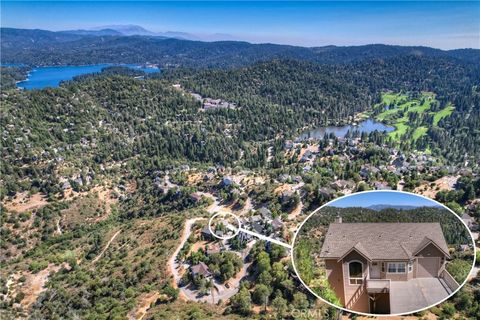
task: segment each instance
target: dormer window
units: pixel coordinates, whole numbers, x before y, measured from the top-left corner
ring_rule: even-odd
[[[348,264],[349,276],[349,281],[350,285],[355,285],[362,284],[363,282],[363,265],[364,264],[359,261],[352,261]]]

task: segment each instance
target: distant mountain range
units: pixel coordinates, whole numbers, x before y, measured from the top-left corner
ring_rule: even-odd
[[[104,36],[144,36],[166,38],[172,38],[185,40],[204,41],[211,41],[234,40],[236,39],[228,34],[219,34],[219,33],[207,35],[195,35],[190,33],[174,31],[154,32],[137,25],[107,25],[88,29],[84,29],[60,31],[60,32],[70,34],[81,35]]]
[[[420,206],[402,205],[396,205],[382,204],[378,204],[376,205],[372,205],[366,208],[377,211],[380,211],[384,209],[388,209],[407,210],[411,210],[419,207]],[[437,205],[438,206],[431,206],[434,207],[441,207]]]
[[[480,50],[472,49],[443,50],[426,47],[397,46],[377,44],[341,47],[335,46],[313,47],[305,47],[271,44],[253,44],[241,41],[219,41],[211,42],[199,41],[196,35],[179,32],[170,32],[156,33],[135,25],[121,26],[112,25],[85,30],[52,31],[33,29],[0,28],[1,40],[2,63],[22,63],[32,65],[61,65],[107,63],[142,63],[149,62],[158,64],[164,67],[174,66],[193,67],[215,67],[226,68],[244,66],[260,61],[276,59],[291,59],[315,62],[325,64],[348,63],[377,59],[381,60],[404,56],[410,56],[420,58],[453,59],[457,62],[466,62],[480,65]],[[211,38],[228,38],[230,35],[210,35]]]

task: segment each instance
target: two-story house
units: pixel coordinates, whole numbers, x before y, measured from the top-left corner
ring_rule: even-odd
[[[418,310],[440,301],[454,291],[459,285],[445,269],[446,260],[450,258],[448,247],[439,223],[342,223],[341,218],[337,218],[335,223],[330,224],[319,257],[325,260],[326,276],[329,283],[344,307],[350,310],[368,313],[387,314],[395,314]]]

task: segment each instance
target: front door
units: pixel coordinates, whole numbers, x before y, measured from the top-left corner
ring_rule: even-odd
[[[380,279],[380,263],[376,262],[372,262],[370,265],[370,279]]]

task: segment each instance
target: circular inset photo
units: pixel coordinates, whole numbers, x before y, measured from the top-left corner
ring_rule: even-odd
[[[225,212],[216,213],[210,218],[208,226],[210,233],[217,238],[227,240],[232,238],[238,235],[240,230],[240,222],[239,218],[235,215],[231,213]]]
[[[397,191],[371,191],[357,193],[336,199],[314,211],[301,225],[294,237],[292,261],[295,270],[303,284],[315,295],[324,301],[345,311],[368,315],[402,315],[417,312],[431,307],[447,299],[464,285],[475,263],[475,247],[472,235],[462,220],[452,211],[440,203],[418,195]]]

